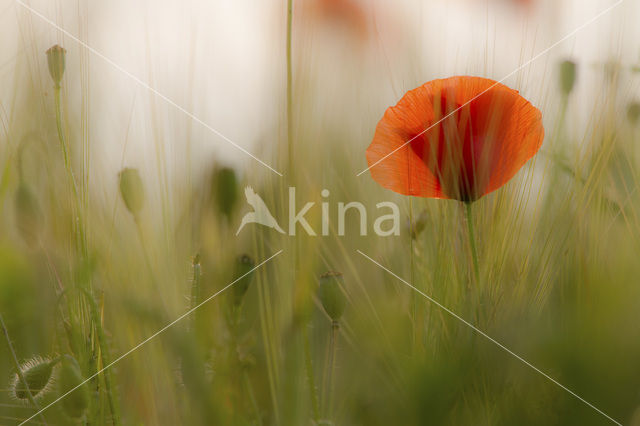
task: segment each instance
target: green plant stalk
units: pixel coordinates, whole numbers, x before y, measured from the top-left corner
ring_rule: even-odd
[[[61,93],[61,86],[57,83],[54,87],[54,92],[56,123],[59,141],[61,146],[65,168],[72,187],[75,205],[76,222],[75,224],[77,246],[84,259],[88,260],[88,250],[84,228],[84,223],[82,217],[82,207],[77,186],[71,165],[68,147],[62,124]],[[102,365],[109,365],[110,357],[103,326],[98,313],[97,305],[93,296],[91,286],[82,289],[89,303],[90,315],[96,330]],[[114,425],[120,425],[119,412],[116,399],[109,372],[105,372],[104,378],[107,395]]]
[[[14,364],[18,377],[25,387],[26,392],[29,400],[36,410],[36,411],[40,412],[40,408],[32,394],[29,388],[28,383],[23,374],[15,351],[12,344],[7,328],[3,319],[2,315],[0,313],[0,324],[2,327],[7,343],[9,350],[11,353]],[[39,416],[44,424],[47,424],[45,419],[42,413],[39,413]]]
[[[410,280],[411,284],[415,286],[417,284],[414,281],[414,256],[413,237],[414,227],[413,214],[412,197],[409,197],[409,234],[410,242],[409,246],[410,252]],[[418,327],[416,323],[417,317],[417,300],[415,292],[411,292],[411,304],[412,326],[413,329],[412,338],[413,347],[415,350],[418,339]]]
[[[245,386],[249,395],[250,400],[253,407],[256,413],[256,418],[258,426],[262,426],[262,417],[260,411],[253,389],[252,385],[246,370],[243,368],[243,375]]]
[[[110,365],[110,357],[103,326],[101,321],[97,304],[93,296],[85,289],[83,289],[86,298],[89,304],[91,318],[95,326],[98,337],[98,343],[100,350],[100,356],[103,367]],[[119,426],[122,424],[120,419],[118,402],[115,396],[111,378],[111,370],[107,371],[103,371],[103,376],[108,400],[114,426]]]
[[[155,276],[155,274],[144,239],[144,235],[141,222],[139,216],[136,214],[133,216],[136,229],[142,250],[144,259],[145,259],[145,263],[152,281],[153,283],[157,283]]]
[[[287,136],[288,158],[288,170],[290,182],[293,182],[294,175],[293,158],[294,154],[293,143],[293,104],[292,82],[293,78],[292,63],[292,31],[293,9],[293,0],[287,0],[287,20],[286,53],[287,79],[287,83],[286,94],[287,98],[286,102],[287,116]]]
[[[292,49],[293,0],[287,0],[286,54],[287,84],[286,90],[287,138],[289,184],[293,184],[295,180],[294,169],[293,125],[293,86]],[[306,324],[302,324],[303,334],[303,340],[305,363],[305,371],[310,390],[310,395],[313,414],[316,423],[319,419],[320,413],[318,396],[314,378],[311,350],[310,339]],[[294,267],[293,278],[295,283],[298,266],[297,248],[294,241],[293,259]]]
[[[82,207],[77,186],[71,165],[68,146],[64,132],[62,121],[61,98],[61,85],[54,85],[54,91],[55,109],[57,132],[63,156],[64,165],[72,188],[75,206],[75,220],[74,227],[76,234],[76,244],[78,249],[86,259],[88,255],[85,232],[82,217]]]
[[[472,257],[474,274],[476,285],[478,285],[480,276],[479,273],[479,267],[475,236],[472,218],[471,206],[471,202],[465,202],[465,207],[470,247]]]
[[[199,298],[201,281],[201,266],[199,260],[199,256],[196,254],[196,258],[193,263],[193,274],[191,290],[190,305],[191,310],[195,309],[199,302]],[[191,321],[192,325],[192,329],[195,329],[196,319],[196,315],[194,315]]]
[[[258,292],[258,297],[259,313],[261,325],[261,332],[264,346],[271,400],[274,414],[275,424],[280,424],[280,416],[277,395],[278,385],[276,381],[278,374],[275,363],[277,358],[272,348],[271,331],[269,324],[270,308],[270,303],[266,302],[268,289],[261,271],[256,272],[256,285]],[[253,236],[253,243],[259,257],[263,256],[263,248],[264,242],[262,233],[258,233],[257,239],[255,233]]]
[[[57,133],[63,156],[64,165],[73,194],[73,210],[74,220],[73,227],[75,235],[75,242],[76,250],[80,253],[81,257],[84,261],[88,260],[88,251],[86,242],[82,217],[82,206],[70,159],[68,143],[66,139],[62,121],[61,92],[61,88],[60,84],[54,84],[54,94],[55,110]],[[96,328],[101,327],[101,324],[95,324]],[[70,311],[70,321],[73,321],[72,316]],[[92,293],[92,290],[89,285],[89,292]],[[88,289],[83,288],[83,292]],[[95,364],[92,360],[90,364]]]
[[[339,321],[333,320],[331,326],[330,340],[329,353],[328,368],[327,379],[328,383],[327,384],[327,399],[326,403],[327,409],[327,418],[331,420],[333,409],[333,397],[334,389],[333,385],[334,379],[335,362],[336,352],[336,342],[339,329]]]
[[[310,340],[307,325],[303,323],[303,339],[305,362],[305,367],[310,393],[312,406],[313,418],[316,423],[319,421],[320,417],[319,400],[313,372],[313,368],[311,351]]]
[[[293,87],[292,50],[293,0],[287,0],[286,58],[287,74],[287,136],[288,158],[288,169],[290,184],[293,184],[295,179],[294,168],[293,126]],[[312,360],[310,339],[306,324],[302,324],[303,334],[303,340],[305,363],[305,371],[309,387],[313,416],[316,423],[319,421],[320,413],[318,393],[315,383]],[[294,244],[293,256],[294,270],[293,276],[295,284],[298,267],[297,247]]]

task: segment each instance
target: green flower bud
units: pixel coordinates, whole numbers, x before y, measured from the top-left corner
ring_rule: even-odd
[[[319,286],[318,293],[322,304],[326,312],[333,321],[338,321],[342,316],[346,304],[346,300],[342,288],[344,284],[342,273],[330,271],[321,276],[319,280]]]
[[[577,69],[577,65],[573,62],[569,60],[564,60],[560,65],[560,84],[562,92],[566,95],[569,95],[572,91],[574,87],[576,79]]]
[[[127,208],[134,216],[137,216],[145,204],[145,197],[143,184],[141,178],[137,169],[125,168],[119,174],[119,179],[120,193]]]
[[[215,201],[219,212],[229,218],[233,212],[238,200],[238,184],[236,175],[234,170],[230,168],[221,168],[215,172],[213,189]]]
[[[428,218],[428,214],[426,210],[423,210],[414,221],[411,231],[411,238],[415,240],[424,230],[427,224]]]
[[[57,379],[59,398],[66,394],[60,403],[64,412],[70,419],[79,419],[83,417],[89,405],[89,393],[86,383],[81,385],[84,381],[79,365],[75,358],[69,355],[64,355],[61,359],[58,374],[58,381]]]
[[[62,78],[65,70],[66,63],[65,58],[66,54],[66,50],[62,47],[58,45],[54,45],[46,51],[47,56],[48,66],[49,72],[54,83],[55,87],[60,87]]]
[[[234,307],[239,307],[253,279],[254,275],[253,273],[249,273],[255,266],[254,260],[249,256],[245,254],[238,257],[236,261],[235,274],[236,279],[242,277],[239,281],[234,284],[232,288],[233,296],[232,302]]]
[[[628,107],[627,111],[627,115],[629,120],[632,125],[637,125],[640,120],[640,103],[636,102],[632,102]]]
[[[39,399],[50,392],[52,388],[53,376],[53,370],[58,361],[46,359],[39,357],[35,357],[25,362],[20,366],[20,370],[31,394],[34,399]],[[24,382],[16,372],[11,380],[10,387],[11,395],[19,401],[29,403],[29,397]]]
[[[29,246],[33,246],[38,240],[41,228],[42,214],[36,198],[28,186],[24,183],[20,183],[15,195],[15,217],[17,227],[23,239]]]

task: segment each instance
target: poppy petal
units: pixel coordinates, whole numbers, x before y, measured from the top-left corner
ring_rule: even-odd
[[[516,91],[492,80],[475,77],[454,77],[443,80],[435,80],[408,92],[395,106],[388,109],[377,127],[374,138],[366,153],[372,177],[382,186],[402,194],[433,198],[452,198],[464,201],[472,201],[504,185],[539,149],[544,136],[541,113]]]

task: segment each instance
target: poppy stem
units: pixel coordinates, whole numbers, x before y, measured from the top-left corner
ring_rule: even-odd
[[[471,207],[471,202],[465,202],[465,207],[469,238],[470,246],[472,257],[474,270],[474,274],[476,283],[479,283],[479,266],[477,252],[475,237],[472,218]]]
[[[414,223],[413,214],[412,197],[409,197],[409,218],[410,252],[410,282],[414,284],[414,248],[413,244],[414,236]],[[411,310],[413,331],[412,336],[413,342],[413,348],[415,349],[418,340],[417,335],[417,325],[416,321],[417,307],[417,300],[414,291],[411,294]]]
[[[61,95],[61,86],[57,83],[54,87],[55,114],[58,137],[62,151],[64,164],[73,193],[73,197],[75,204],[75,211],[73,212],[74,228],[76,240],[76,246],[82,255],[86,258],[88,257],[86,242],[86,236],[84,230],[82,205],[71,163],[68,144],[66,138],[63,126],[62,116]]]
[[[287,139],[288,171],[290,179],[293,180],[293,158],[294,154],[293,147],[293,105],[292,82],[293,78],[292,63],[292,31],[293,9],[293,0],[287,0],[287,17],[286,40],[286,67],[287,72],[286,103],[287,125]]]

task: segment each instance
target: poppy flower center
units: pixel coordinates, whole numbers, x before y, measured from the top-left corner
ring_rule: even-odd
[[[474,201],[482,195],[489,180],[485,162],[488,137],[483,128],[477,124],[477,118],[481,113],[476,101],[465,105],[455,101],[455,95],[442,93],[433,103],[433,115],[430,120],[425,120],[425,128],[432,127],[422,134],[409,135],[411,149],[431,171],[435,177],[440,188],[448,197],[464,201]]]

